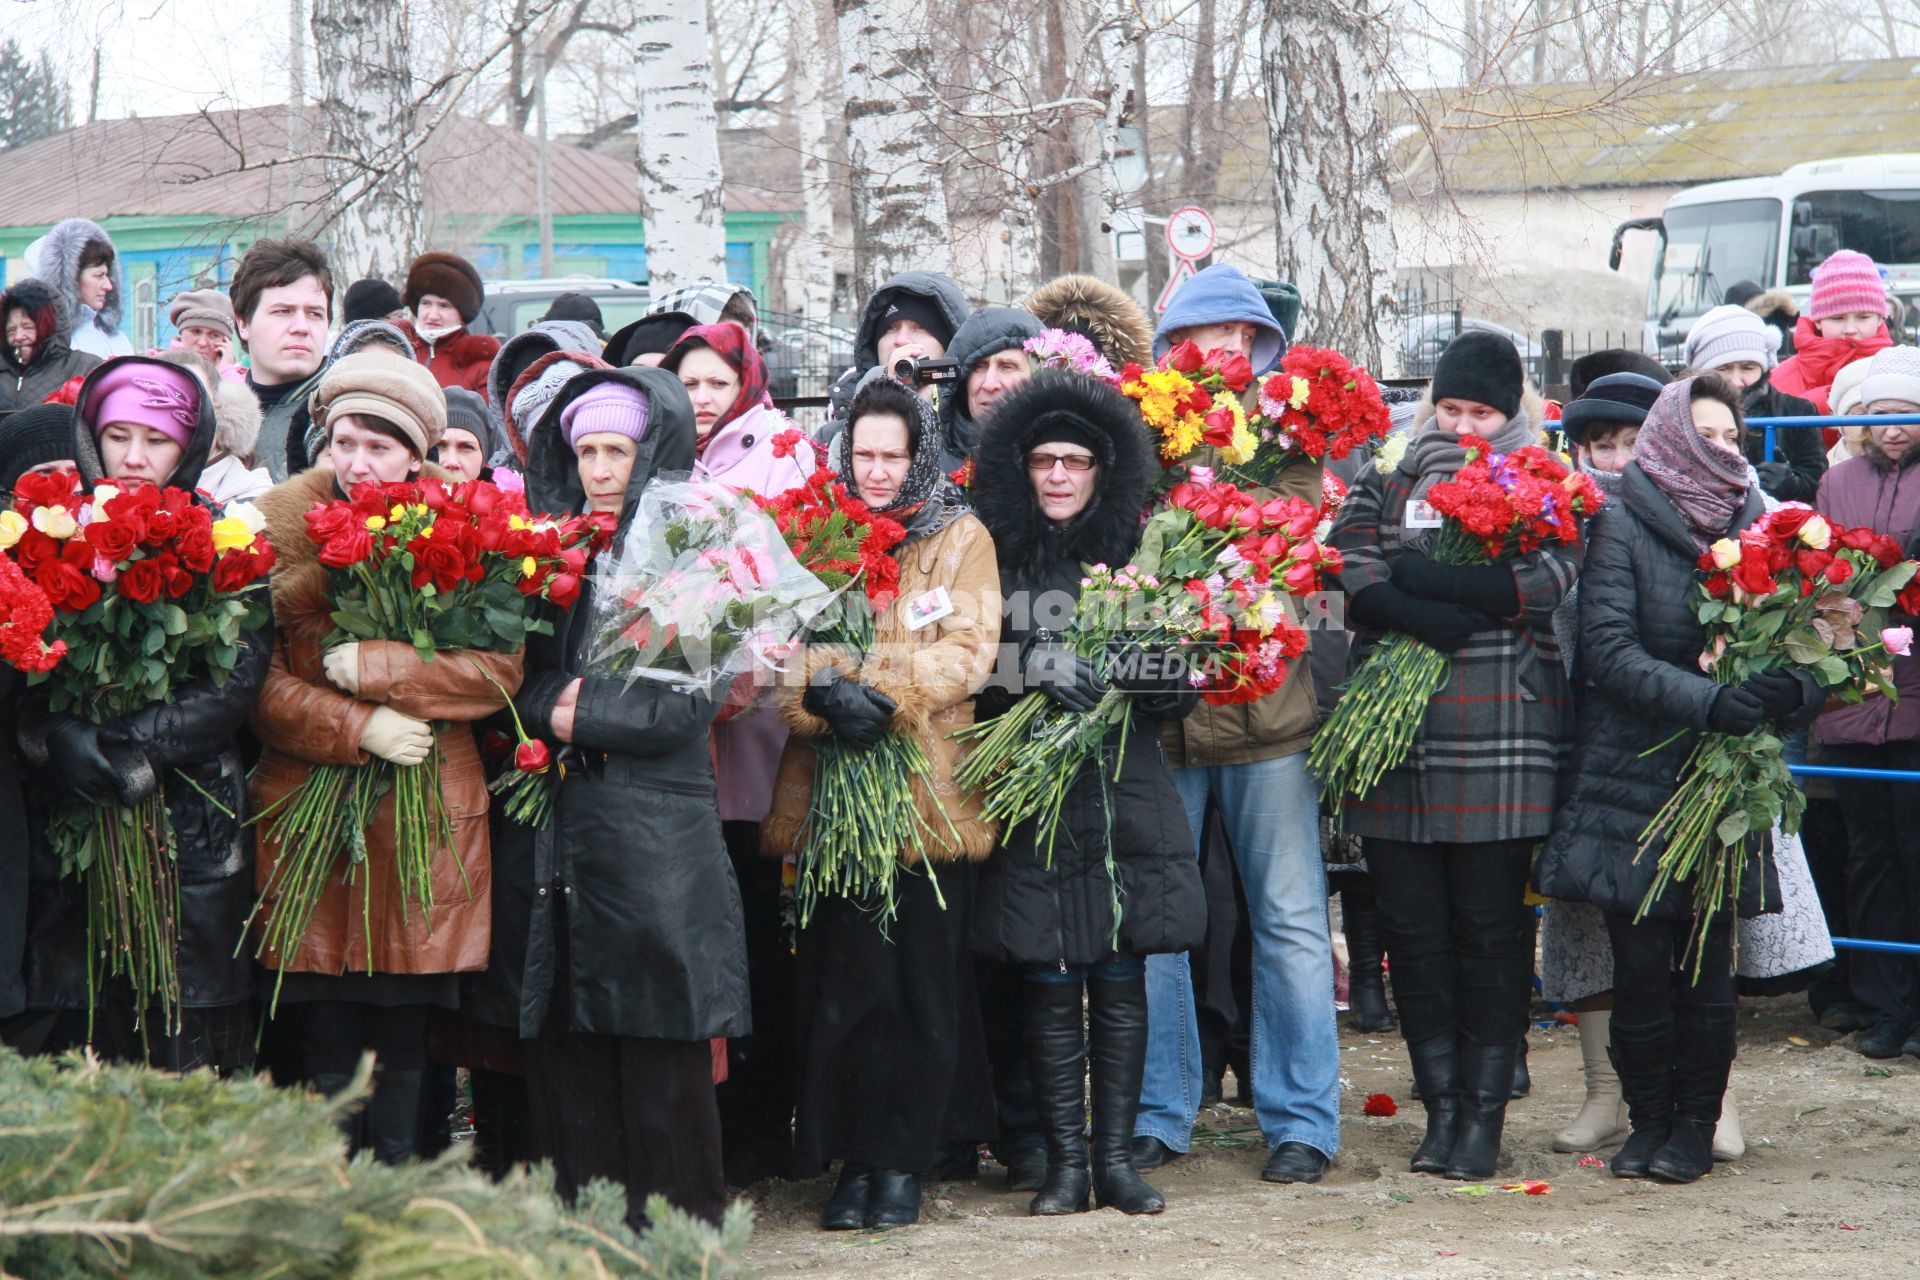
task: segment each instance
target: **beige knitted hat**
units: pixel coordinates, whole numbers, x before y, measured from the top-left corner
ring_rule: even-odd
[[[417,456],[426,460],[445,432],[447,417],[445,394],[425,367],[388,351],[370,349],[346,356],[331,366],[310,398],[309,407],[314,425],[323,428],[342,415],[364,415],[382,420],[401,431]]]

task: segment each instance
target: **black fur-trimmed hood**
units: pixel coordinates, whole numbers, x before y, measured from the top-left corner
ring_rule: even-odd
[[[1000,403],[979,434],[971,494],[976,513],[992,534],[1003,578],[1040,579],[1063,567],[1085,563],[1125,564],[1139,543],[1144,509],[1158,471],[1155,451],[1133,402],[1102,381],[1070,373],[1050,371],[1036,375]],[[1044,440],[1048,424],[1068,418],[1097,443],[1101,466],[1096,493],[1086,510],[1064,529],[1054,525],[1040,510],[1024,460],[1029,445]]]

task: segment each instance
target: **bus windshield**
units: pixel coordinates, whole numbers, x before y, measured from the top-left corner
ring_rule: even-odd
[[[1773,286],[1782,210],[1778,199],[1764,198],[1688,205],[1669,209],[1664,216],[1668,244],[1659,275],[1657,320],[1662,327],[1694,318],[1722,302],[1726,289],[1744,281],[1766,288]]]
[[[1787,279],[1789,286],[1810,283],[1812,269],[1841,247],[1865,253],[1881,266],[1920,264],[1920,190],[1832,190],[1806,193],[1795,200]]]

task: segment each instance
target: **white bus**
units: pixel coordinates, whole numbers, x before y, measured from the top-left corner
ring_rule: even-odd
[[[1844,248],[1866,253],[1887,272],[1889,287],[1903,303],[1908,330],[1920,316],[1920,152],[1816,160],[1792,166],[1779,176],[1715,182],[1680,191],[1668,200],[1663,217],[1631,220],[1615,228],[1609,266],[1618,271],[1626,233],[1651,230],[1659,239],[1648,286],[1643,342],[1647,351],[1676,356],[1694,319],[1722,301],[1728,288],[1746,282],[1765,290],[1786,288],[1803,307],[1810,292],[1810,271],[1834,251]]]

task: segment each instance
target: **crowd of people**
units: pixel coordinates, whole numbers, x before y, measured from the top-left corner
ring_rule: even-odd
[[[346,1123],[351,1147],[397,1162],[444,1147],[462,1068],[482,1165],[552,1160],[563,1195],[602,1177],[626,1186],[636,1224],[650,1193],[717,1220],[732,1188],[839,1167],[820,1220],[829,1231],[912,1224],[929,1180],[981,1176],[983,1148],[1037,1215],[1166,1208],[1144,1176],[1182,1156],[1230,1069],[1267,1145],[1263,1180],[1316,1183],[1341,1148],[1339,1004],[1361,1031],[1402,1030],[1427,1127],[1409,1168],[1465,1181],[1495,1172],[1509,1099],[1524,1095],[1532,975],[1578,1018],[1588,1093],[1555,1148],[1610,1150],[1617,1175],[1686,1183],[1741,1149],[1728,1091],[1738,994],[1807,990],[1814,1015],[1876,1058],[1920,1053],[1920,970],[1900,955],[1834,956],[1830,935],[1920,940],[1920,875],[1902,824],[1920,790],[1850,779],[1813,798],[1805,833],[1755,845],[1737,914],[1702,932],[1678,887],[1640,916],[1653,868],[1634,854],[1695,734],[1780,726],[1797,760],[1920,769],[1920,661],[1893,661],[1900,697],[1833,708],[1808,678],[1776,671],[1727,687],[1702,674],[1692,583],[1701,551],[1791,500],[1917,548],[1920,427],[1749,430],[1747,417],[1920,414],[1920,350],[1891,344],[1888,291],[1872,261],[1844,250],[1822,266],[1791,336],[1762,316],[1789,302],[1765,293],[1700,317],[1679,372],[1627,350],[1583,357],[1564,405],[1544,401],[1506,338],[1470,331],[1448,346],[1425,390],[1392,389],[1398,446],[1283,472],[1274,493],[1324,505],[1345,607],[1278,691],[1251,702],[1205,706],[1189,686],[1062,648],[1087,565],[1128,562],[1160,464],[1134,404],[1101,378],[1041,369],[1027,345],[1047,329],[1082,334],[1113,368],[1152,362],[1183,342],[1273,369],[1301,320],[1297,292],[1216,264],[1184,283],[1157,325],[1120,289],[1081,275],[1050,282],[1019,307],[971,306],[960,283],[925,271],[894,276],[867,298],[825,428],[799,441],[769,395],[752,292],[710,281],[654,299],[646,317],[608,336],[583,297],[504,341],[468,331],[485,298],[480,274],[455,253],[422,254],[402,281],[337,282],[323,250],[297,237],[254,242],[226,285],[172,299],[173,349],[135,354],[121,328],[119,260],[104,230],[75,218],[53,227],[0,300],[10,387],[0,387],[0,492],[35,474],[185,489],[213,507],[255,502],[275,547],[271,618],[224,679],[181,688],[172,704],[95,724],[5,673],[0,818],[27,836],[0,847],[0,1039],[26,1054],[75,1048],[340,1093],[372,1052],[372,1094]],[[775,686],[710,695],[597,674],[587,655],[595,580],[520,651],[428,663],[402,642],[335,643],[332,591],[306,516],[367,482],[492,480],[548,514],[603,516],[618,543],[650,481],[683,475],[772,498],[823,469],[902,531],[899,590],[865,655],[809,646]],[[366,824],[367,885],[336,869],[294,954],[253,956],[247,922],[286,848],[258,816],[325,767],[432,757],[449,828],[433,855],[434,908],[412,915],[396,877],[391,796]],[[89,979],[85,905],[45,840],[54,805],[131,803],[171,769],[194,783],[166,791],[180,878],[178,1024]],[[825,747],[868,749],[892,732],[912,738],[930,765],[912,786],[921,821],[884,927],[869,903],[831,896],[797,917],[790,874]],[[1488,566],[1442,563],[1417,512],[1427,491],[1462,468],[1468,433],[1500,449],[1563,446],[1608,498],[1582,535]],[[1030,689],[1084,712],[1114,686],[1130,696],[1128,722],[1067,781],[1060,832],[998,827],[956,777],[962,728],[1003,715]],[[1452,657],[1408,758],[1334,818],[1324,812],[1307,751],[1346,674],[1390,632],[1408,633]],[[511,721],[567,762],[546,827],[516,823],[489,796],[488,731]],[[1329,888],[1340,892],[1344,957],[1329,925]]]

